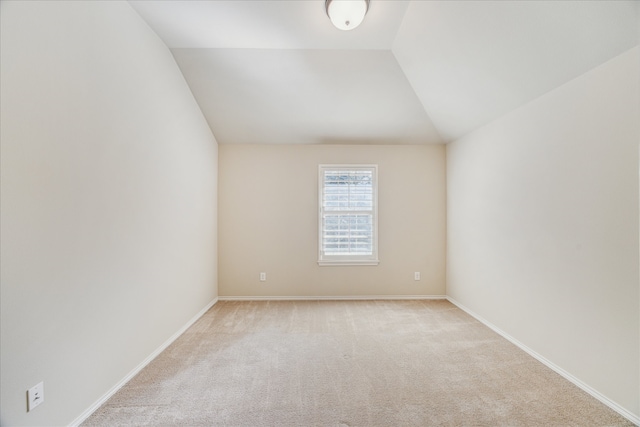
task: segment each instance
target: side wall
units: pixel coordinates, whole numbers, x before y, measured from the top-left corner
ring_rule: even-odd
[[[72,422],[217,297],[216,210],[217,144],[169,51],[126,2],[114,1],[2,1],[1,6],[1,357],[1,425],[66,425]],[[44,404],[26,413],[26,389],[44,380]]]
[[[406,295],[428,296],[445,294],[445,204],[445,146],[349,146],[327,145],[220,145],[219,231],[219,276],[220,296],[293,296],[300,297]],[[379,266],[318,266],[318,165],[324,163],[370,163],[379,165]],[[267,282],[259,282],[259,272],[267,272]],[[414,272],[421,272],[421,281],[414,281]]]
[[[640,141],[639,51],[637,47],[448,146],[447,151],[448,192],[448,243],[447,292],[449,296],[635,416],[640,416],[639,352],[640,322],[638,253],[639,199],[638,174],[638,148]]]

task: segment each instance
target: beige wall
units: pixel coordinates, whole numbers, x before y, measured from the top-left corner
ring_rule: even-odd
[[[0,44],[1,64],[1,323],[1,401],[0,424],[8,426],[29,425],[63,426],[72,422],[182,327],[216,297],[216,143],[168,49],[125,2],[72,1],[68,2],[2,1],[1,6]],[[26,414],[26,389],[44,380],[45,403]]]
[[[447,147],[448,199],[448,295],[636,417],[640,417],[640,326],[638,252],[638,172],[638,145],[640,141],[639,47],[630,51],[564,85]]]
[[[349,146],[327,145],[221,145],[219,151],[219,284],[220,296],[303,296],[445,295],[445,146]],[[324,163],[364,163],[379,164],[379,266],[318,266],[318,165]],[[259,272],[267,272],[267,282],[259,282]],[[422,280],[414,281],[415,271],[420,271]]]

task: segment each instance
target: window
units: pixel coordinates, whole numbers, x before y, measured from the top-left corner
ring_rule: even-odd
[[[319,165],[319,265],[378,265],[377,242],[377,165]]]

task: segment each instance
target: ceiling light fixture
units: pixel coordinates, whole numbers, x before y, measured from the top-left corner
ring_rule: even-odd
[[[326,0],[325,3],[326,12],[335,27],[341,30],[352,30],[361,24],[368,10],[369,4],[369,0]]]

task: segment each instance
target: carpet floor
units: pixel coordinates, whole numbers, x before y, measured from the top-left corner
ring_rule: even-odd
[[[417,301],[311,301],[219,302],[169,347],[84,422],[84,426],[454,426],[633,426],[628,421],[459,309],[446,300],[421,300]]]

